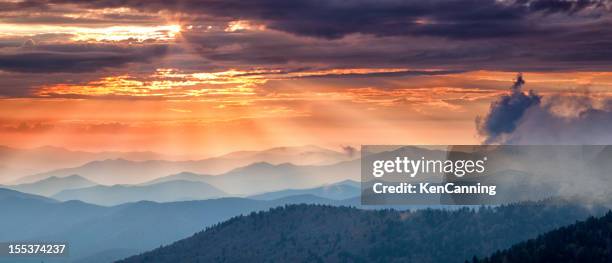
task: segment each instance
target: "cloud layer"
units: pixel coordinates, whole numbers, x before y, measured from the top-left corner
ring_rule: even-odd
[[[531,91],[527,93],[521,90],[524,82],[520,74],[513,86],[510,94],[502,96],[492,103],[489,112],[483,117],[477,117],[476,122],[479,133],[485,137],[484,143],[543,145],[584,145],[606,145],[612,143],[612,101],[608,97],[597,98],[588,93],[578,94],[552,94],[547,97],[538,95]]]
[[[120,67],[128,63],[142,62],[149,62],[153,59],[163,57],[168,48],[163,45],[149,45],[145,47],[134,47],[114,45],[78,44],[44,45],[37,45],[25,41],[26,45],[0,53],[0,70],[15,72],[49,73],[62,72],[70,72],[74,73],[95,71],[106,68],[113,67]]]
[[[168,141],[183,138],[174,148],[215,145],[226,151],[229,143],[254,148],[264,145],[319,143],[354,145],[361,143],[472,143],[477,141],[473,121],[478,113],[486,112],[491,100],[498,99],[487,116],[481,118],[478,128],[490,142],[522,142],[534,136],[538,123],[548,123],[559,130],[541,130],[542,141],[556,132],[560,138],[569,137],[567,123],[584,123],[584,127],[603,128],[594,120],[604,120],[609,108],[597,103],[612,95],[606,92],[612,88],[612,19],[609,0],[434,0],[430,1],[302,0],[183,0],[171,1],[149,0],[38,0],[0,1],[0,111],[3,142],[54,142],[64,138],[77,146],[110,147],[106,142],[116,139],[119,149],[125,145],[154,145],[159,149],[166,149]],[[586,107],[557,102],[568,96],[563,89],[588,86],[594,90]],[[520,80],[509,94],[499,98],[516,72],[524,72],[536,94],[522,90]],[[118,123],[92,132],[86,127]],[[582,114],[566,114],[573,107]]]

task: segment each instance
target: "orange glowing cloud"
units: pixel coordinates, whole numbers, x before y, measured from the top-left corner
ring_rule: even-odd
[[[479,143],[473,122],[477,114],[487,111],[490,102],[502,93],[508,92],[514,73],[482,71],[451,74],[385,78],[376,81],[351,78],[375,72],[397,72],[401,69],[352,69],[287,73],[280,70],[233,70],[214,72],[184,72],[174,69],[159,69],[148,75],[120,75],[107,77],[84,84],[63,84],[43,87],[37,90],[37,98],[3,99],[0,108],[3,117],[0,121],[0,144],[11,144],[15,146],[33,146],[51,144],[73,148],[94,150],[107,149],[123,150],[146,149],[182,154],[217,154],[233,150],[265,148],[270,146],[312,144],[335,147],[340,144],[445,143]],[[542,92],[556,92],[579,86],[594,87],[591,96],[612,96],[596,88],[612,86],[612,73],[524,73],[529,87]],[[113,99],[108,96],[123,96],[136,99]],[[337,78],[342,74],[348,74],[348,78]],[[332,79],[320,78],[332,74]]]
[[[246,72],[232,70],[223,72],[207,73],[194,73],[188,74],[182,73],[169,69],[158,69],[154,74],[141,78],[124,75],[107,77],[81,85],[60,84],[51,86],[44,86],[36,92],[37,96],[45,97],[55,95],[70,95],[99,96],[110,95],[143,97],[141,96],[174,98],[189,97],[214,96],[218,95],[237,96],[242,96],[255,95],[253,85],[264,83],[265,79],[247,76],[243,76]]]
[[[58,84],[50,86],[44,86],[36,91],[35,95],[43,97],[68,95],[99,96],[113,95],[117,96],[185,98],[212,96],[251,96],[256,94],[256,87],[260,86],[271,80],[289,80],[297,78],[338,76],[356,76],[383,73],[402,73],[410,70],[400,68],[378,69],[370,69],[359,68],[355,69],[336,69],[294,72],[285,72],[273,69],[236,70],[232,69],[219,72],[206,72],[182,73],[176,69],[157,69],[153,74],[146,76],[138,76],[122,75],[105,77],[101,79],[83,84]]]

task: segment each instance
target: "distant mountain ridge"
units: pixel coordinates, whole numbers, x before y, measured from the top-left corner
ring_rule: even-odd
[[[207,180],[209,180],[212,175],[208,175],[200,174],[189,172],[180,172],[182,173],[174,174],[158,178],[145,182],[139,185],[147,185],[177,180],[191,181],[198,182],[204,182]]]
[[[315,187],[328,183],[332,183],[348,179],[358,180],[359,176],[359,160],[341,162],[333,165],[317,166],[312,165],[302,166],[286,163],[276,165],[264,162],[253,163],[246,166],[234,169],[226,173],[214,176],[189,172],[182,169],[197,170],[197,166],[203,165],[207,162],[189,161],[191,168],[186,168],[176,162],[158,161],[135,162],[121,159],[115,160],[95,161],[78,168],[62,169],[32,177],[30,179],[41,177],[45,178],[54,176],[61,177],[65,174],[77,174],[105,185],[115,185],[111,182],[119,181],[123,184],[143,185],[175,180],[199,181],[207,183],[233,195],[250,195],[293,188],[302,188]]]
[[[360,183],[352,180],[345,180],[337,183],[327,184],[319,187],[304,189],[291,189],[272,192],[249,196],[249,198],[260,200],[270,200],[282,198],[290,196],[301,195],[307,194],[335,200],[342,200],[360,196],[361,192]]]
[[[97,185],[97,183],[91,181],[85,178],[78,175],[71,175],[66,177],[58,177],[54,176],[46,178],[36,182],[16,185],[4,186],[4,187],[22,192],[27,193],[45,196],[51,196],[65,190],[89,187]]]
[[[198,182],[179,180],[163,182],[154,184],[144,185],[121,185],[105,186],[99,185],[90,187],[75,189],[64,190],[52,196],[53,198],[61,201],[78,200],[93,204],[111,206],[131,202],[143,201],[166,202],[193,200],[201,200],[226,196],[227,194],[221,190],[204,182]]]
[[[103,184],[112,185],[117,183],[142,185],[175,180],[197,181],[209,184],[233,196],[251,196],[290,189],[307,189],[344,180],[360,180],[360,159],[339,162],[329,165],[297,165],[290,163],[275,164],[264,162],[251,163],[221,174],[214,175],[198,172],[199,169],[211,169],[207,164],[220,165],[219,160],[227,161],[227,159],[212,159],[179,162],[165,161],[148,161],[136,162],[123,159],[117,159],[91,162],[81,167],[57,170],[52,172],[36,175],[36,177],[54,176],[59,177],[77,173],[84,177]],[[499,198],[520,198],[514,201],[529,200],[537,200],[551,196],[564,195],[570,196],[577,193],[565,193],[570,190],[578,191],[582,187],[602,191],[609,179],[596,173],[607,167],[607,162],[598,165],[588,162],[594,174],[586,180],[578,180],[566,174],[559,180],[554,180],[560,169],[549,171],[547,176],[537,177],[522,171],[520,166],[525,163],[530,163],[532,169],[538,169],[532,158],[541,158],[542,163],[556,160],[557,153],[566,158],[579,153],[596,161],[603,160],[612,153],[611,147],[593,148],[586,152],[581,149],[574,149],[566,153],[564,148],[557,148],[558,152],[538,148],[514,149],[489,146],[485,152],[471,152],[470,146],[459,146],[452,151],[453,158],[469,159],[485,153],[489,158],[488,163],[494,167],[496,162],[506,164],[508,169],[491,172],[489,177],[483,178],[483,182],[489,179],[496,182],[502,181],[507,191],[498,193]],[[378,159],[389,159],[400,155],[412,158],[443,159],[449,154],[443,150],[407,146],[380,152],[367,153]],[[275,154],[287,152],[291,153],[315,150],[319,148],[306,147],[289,149],[283,148],[275,148],[268,150]],[[562,182],[566,184],[580,184],[581,187],[563,188],[558,184]],[[240,152],[233,155],[240,158],[255,154],[250,152]],[[407,179],[405,180],[423,180],[422,176]],[[229,160],[235,164],[241,162],[242,160]],[[516,190],[525,194],[515,195]],[[431,174],[437,179],[441,175]],[[537,154],[528,154],[533,150]],[[510,173],[515,168],[519,170]],[[322,192],[317,195],[326,195]]]
[[[8,203],[13,201],[17,202],[18,201],[34,201],[48,203],[57,203],[57,201],[52,199],[41,196],[24,193],[15,190],[3,188],[0,188],[0,202],[4,203]]]
[[[282,190],[303,188],[318,187],[322,185],[349,179],[358,180],[359,176],[359,160],[354,160],[331,165],[319,166],[300,166],[287,163],[276,165],[262,162],[235,169],[227,173],[206,178],[205,182],[209,183],[232,194],[243,195],[250,195]]]
[[[52,177],[33,183],[4,187],[27,193],[50,197],[60,201],[77,200],[93,204],[108,206],[140,201],[168,202],[194,200],[200,200],[230,196],[229,194],[207,182],[224,180],[213,176],[185,172],[160,178],[139,185],[115,185],[111,186],[99,185],[77,175],[65,177]],[[345,180],[340,182],[328,184],[312,188],[300,189],[291,189],[268,192],[250,196],[248,198],[260,200],[271,200],[294,196],[307,195],[320,197],[333,200],[345,200],[360,196],[360,183],[352,180]],[[247,173],[245,177],[251,176]]]
[[[273,164],[291,163],[297,165],[328,165],[343,161],[347,161],[359,157],[359,153],[347,153],[335,151],[314,145],[304,145],[306,146],[294,147],[276,147],[261,151],[239,151],[220,156],[219,158],[232,159],[239,159],[250,160],[251,163],[261,162],[265,162]]]
[[[92,152],[69,150],[64,148],[51,146],[45,146],[25,149],[8,147],[0,145],[0,179],[5,183],[11,182],[23,176],[69,167],[74,167],[86,164],[86,163],[97,160],[120,158],[136,161],[163,159],[173,159],[174,157],[147,151],[123,152],[114,151]],[[27,182],[28,183],[45,178],[38,178]],[[23,183],[27,181],[18,181],[14,183]]]
[[[266,163],[281,166],[286,163],[297,164],[301,166],[327,166],[338,163],[352,160],[356,157],[326,149],[308,147],[287,147],[277,148],[256,152],[243,152],[199,160],[179,161],[157,160],[134,161],[123,158],[116,158],[92,161],[80,166],[68,168],[64,168],[42,173],[35,174],[21,178],[17,183],[27,183],[40,180],[51,176],[62,177],[73,174],[78,174],[89,179],[105,185],[122,184],[139,184],[169,175],[184,172],[189,172],[201,174],[212,174],[216,175],[228,173],[238,168],[252,165],[258,163]],[[308,159],[303,156],[310,156]]]

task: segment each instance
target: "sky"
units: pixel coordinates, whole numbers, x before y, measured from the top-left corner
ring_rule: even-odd
[[[477,144],[485,142],[521,141],[542,123],[553,123],[557,129],[541,130],[538,142],[576,118],[601,122],[608,120],[612,87],[612,2],[604,0],[455,0],[448,1],[280,0],[243,1],[239,0],[163,1],[159,0],[28,0],[24,1],[0,1],[0,144],[25,148],[47,145],[90,151],[117,150],[123,151],[144,150],[192,156],[209,156],[238,150],[259,149],[288,145],[316,145],[333,148],[366,144]],[[559,138],[574,138],[575,134],[559,134]],[[516,89],[519,72],[524,82]],[[540,112],[525,109],[532,106],[540,108]],[[574,101],[584,102],[579,108]]]

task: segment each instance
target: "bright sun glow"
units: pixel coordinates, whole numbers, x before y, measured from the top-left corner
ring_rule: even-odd
[[[232,21],[228,23],[227,27],[225,29],[226,32],[232,32],[250,30],[265,30],[265,26],[252,23],[251,21],[245,20],[235,20],[237,21]]]
[[[150,27],[140,26],[117,26],[99,29],[83,29],[77,33],[73,40],[80,41],[89,41],[93,40],[98,41],[118,41],[131,40],[142,41],[150,39],[161,40],[170,40],[174,39],[176,35],[180,33],[181,29],[181,25],[166,25],[162,26],[154,26]]]
[[[181,31],[181,26],[176,24],[172,25],[146,26],[116,26],[97,28],[80,27],[70,26],[52,26],[32,25],[28,26],[22,25],[4,24],[0,24],[0,36],[15,37],[25,37],[44,33],[63,34],[71,35],[70,40],[77,41],[123,41],[130,40],[142,42],[146,40],[169,41],[174,39]]]

